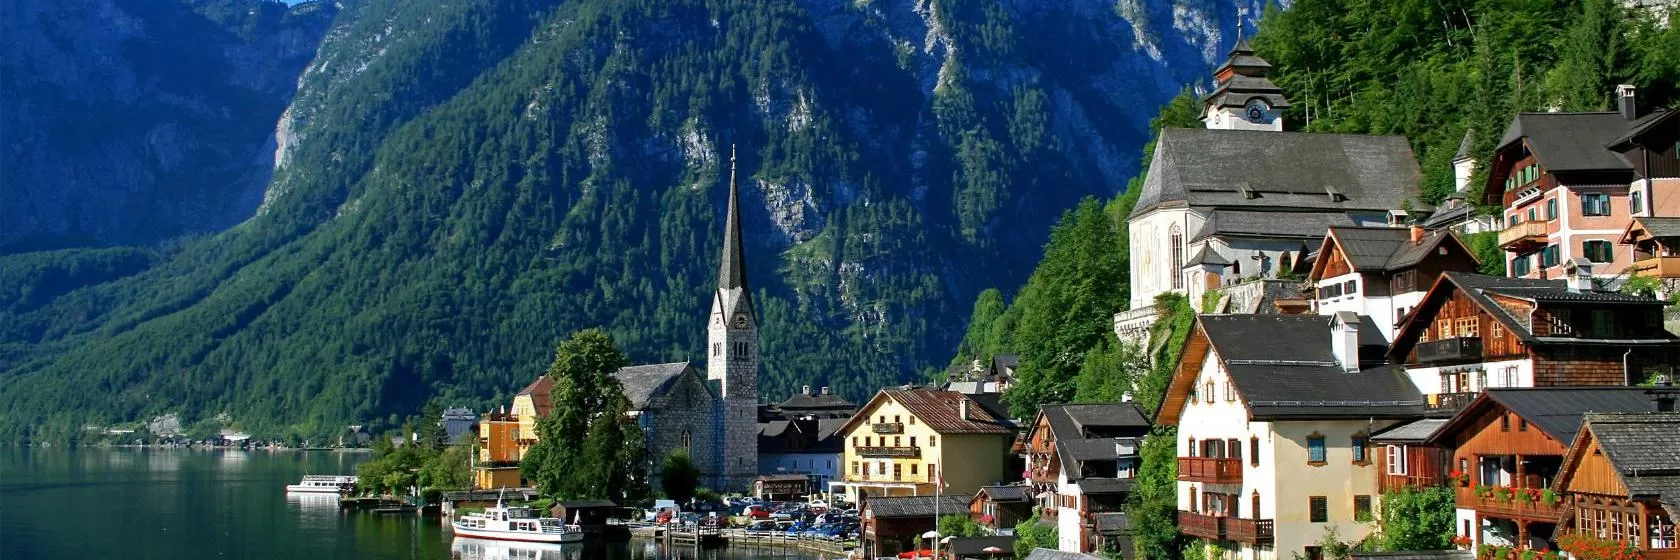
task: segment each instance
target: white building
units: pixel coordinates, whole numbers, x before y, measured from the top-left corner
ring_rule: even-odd
[[[1346,311],[1370,317],[1386,340],[1393,340],[1396,324],[1421,301],[1425,293],[1445,271],[1474,272],[1479,262],[1452,230],[1427,231],[1422,228],[1336,226],[1329,229],[1313,260],[1311,271],[1307,278],[1316,313],[1324,316]]]
[[[1347,311],[1330,316],[1200,315],[1155,421],[1178,426],[1179,531],[1187,536],[1217,542],[1236,560],[1270,560],[1297,556],[1320,557],[1317,545],[1331,529],[1345,542],[1367,537],[1378,483],[1369,434],[1422,414],[1425,401],[1399,368],[1381,364],[1382,345],[1367,333],[1369,322]]]

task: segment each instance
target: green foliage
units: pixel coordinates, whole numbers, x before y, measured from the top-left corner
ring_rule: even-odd
[[[1035,508],[1032,515],[1018,523],[1015,528],[1016,540],[1014,546],[1014,553],[1016,558],[1026,558],[1034,548],[1057,549],[1059,545],[1058,532],[1054,524],[1040,522],[1040,508]]]
[[[1502,277],[1505,273],[1505,253],[1498,245],[1498,231],[1489,231],[1467,235],[1465,239],[1468,247],[1480,262],[1477,273]]]
[[[466,489],[472,485],[471,459],[472,449],[470,445],[448,445],[426,460],[418,473],[417,482],[422,488],[445,489]]]
[[[628,360],[604,331],[589,329],[577,333],[558,345],[548,374],[555,382],[553,397],[554,411],[537,422],[538,440],[521,460],[522,473],[544,493],[564,499],[610,499],[624,503],[640,498],[644,491],[643,459],[645,454],[643,435],[635,420],[628,415],[630,405],[613,373],[628,364]]]
[[[661,489],[666,497],[680,504],[688,504],[694,498],[700,482],[700,473],[693,463],[688,454],[682,451],[677,451],[666,458],[661,470]]]
[[[936,530],[943,536],[966,537],[973,537],[984,536],[986,533],[984,529],[966,514],[951,514],[940,517]]]
[[[1315,544],[1321,549],[1322,558],[1330,560],[1348,560],[1353,552],[1360,548],[1360,543],[1342,541],[1335,525],[1325,526],[1324,533]],[[1292,557],[1296,560],[1305,560],[1305,556],[1300,552],[1292,552]]]
[[[1455,501],[1453,489],[1449,487],[1435,487],[1421,488],[1407,487],[1401,490],[1388,492],[1382,497],[1380,532],[1376,540],[1380,549],[1389,551],[1445,550],[1453,548],[1452,539],[1455,533]]]
[[[1627,276],[1619,291],[1625,294],[1649,297],[1655,297],[1657,290],[1662,289],[1662,281],[1659,277],[1650,276],[1637,272],[1633,272]]]

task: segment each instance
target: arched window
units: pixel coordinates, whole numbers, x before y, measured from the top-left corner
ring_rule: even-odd
[[[1170,265],[1171,285],[1172,289],[1183,289],[1183,279],[1182,270],[1184,263],[1182,232],[1177,224],[1170,225],[1169,234]]]
[[[680,447],[686,452],[691,454],[692,448],[692,437],[690,431],[684,430],[680,437]]]

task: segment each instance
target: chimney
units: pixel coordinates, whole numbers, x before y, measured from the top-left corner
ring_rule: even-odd
[[[1565,281],[1568,291],[1572,293],[1590,292],[1595,290],[1592,274],[1592,264],[1584,258],[1577,257],[1570,260],[1565,269]]]
[[[1674,412],[1677,395],[1669,374],[1659,374],[1654,381],[1654,388],[1644,393],[1653,400],[1657,412]]]
[[[831,393],[830,387],[824,386],[820,388],[820,395],[830,395]]]
[[[1358,315],[1351,311],[1338,311],[1332,317],[1330,325],[1332,351],[1336,359],[1341,366],[1344,372],[1350,373],[1359,371],[1359,336],[1360,320]]]
[[[1409,226],[1409,234],[1411,243],[1414,245],[1420,244],[1426,234],[1426,230],[1416,224]]]
[[[970,402],[968,398],[964,397],[959,401],[960,416],[962,420],[970,420]]]
[[[812,387],[807,385],[802,387],[802,394],[808,396],[812,395]]]
[[[1634,85],[1623,84],[1616,87],[1617,104],[1620,115],[1626,120],[1631,121],[1637,118],[1637,114],[1635,90]]]

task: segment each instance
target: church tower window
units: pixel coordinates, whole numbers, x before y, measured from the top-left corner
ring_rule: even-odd
[[[692,436],[689,430],[685,430],[681,433],[679,446],[686,452],[690,453],[692,456]]]
[[[1170,267],[1171,283],[1172,289],[1183,289],[1183,279],[1182,270],[1184,259],[1182,237],[1182,232],[1176,223],[1170,227],[1169,234]]]

